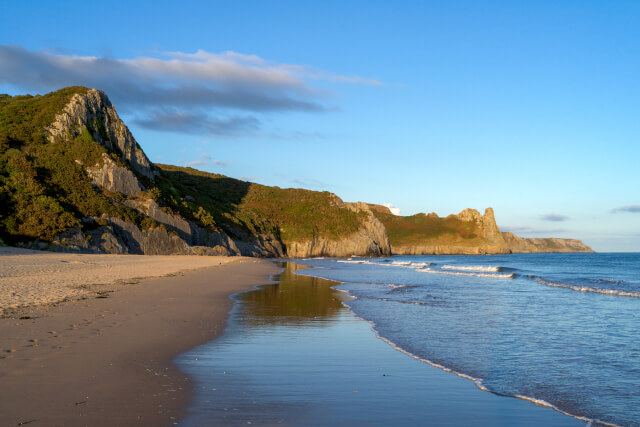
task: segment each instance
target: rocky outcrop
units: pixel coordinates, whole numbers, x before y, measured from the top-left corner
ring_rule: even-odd
[[[74,227],[61,235],[49,246],[42,246],[45,248],[65,252],[81,252],[96,253],[119,254],[129,254],[127,246],[116,236],[112,227],[108,226],[101,226],[88,231],[84,231],[78,227]]]
[[[511,253],[523,253],[556,252],[566,253],[569,252],[594,252],[590,247],[584,244],[581,240],[573,239],[545,238],[521,238],[510,232],[503,232],[502,234],[506,242],[506,246]]]
[[[152,180],[155,173],[149,160],[138,144],[129,130],[119,117],[115,109],[106,95],[101,91],[94,89],[90,89],[85,93],[74,95],[64,109],[46,129],[46,137],[52,143],[72,139],[82,134],[85,127],[90,133],[94,140],[109,150],[115,152],[137,172]]]
[[[195,249],[198,254],[212,254],[259,256],[282,256],[281,248],[273,248],[266,238],[261,241],[257,236],[247,236],[248,242],[240,241],[236,242],[225,233],[206,229],[177,215],[167,213],[152,199],[144,200],[127,200],[125,204],[154,220],[170,231],[178,235],[186,244]],[[251,237],[255,237],[252,242]]]
[[[486,210],[483,216],[477,210],[468,208],[464,210],[457,215],[458,219],[465,222],[473,222],[480,232],[480,236],[486,241],[488,245],[499,245],[503,244],[504,240],[496,223],[493,208],[489,207]]]
[[[92,180],[92,183],[110,191],[115,191],[128,196],[136,195],[145,188],[138,180],[131,170],[119,166],[105,153],[103,153],[103,162],[102,166],[98,165],[86,169],[87,173]]]
[[[361,202],[355,203],[344,203],[340,202],[342,208],[348,209],[360,215],[361,219],[361,227],[357,232],[338,240],[321,237],[298,242],[289,243],[286,248],[286,256],[291,257],[313,257],[324,256],[333,257],[368,256],[384,256],[391,255],[391,248],[385,227],[375,216],[367,204]]]
[[[593,250],[579,240],[551,238],[537,239],[523,239],[509,232],[501,232],[496,223],[493,208],[487,208],[483,216],[475,209],[466,209],[458,214],[446,217],[468,223],[476,236],[466,239],[459,235],[448,233],[430,239],[426,239],[422,242],[409,244],[392,244],[392,253],[398,255],[469,255],[492,254],[527,253],[548,252],[593,252]],[[433,213],[426,216],[432,219],[439,219],[437,215]]]
[[[129,250],[129,253],[151,255],[178,254],[190,254],[191,250],[188,244],[176,234],[168,232],[160,228],[155,228],[143,231],[134,224],[122,220],[114,217],[102,218],[107,220],[114,232]]]

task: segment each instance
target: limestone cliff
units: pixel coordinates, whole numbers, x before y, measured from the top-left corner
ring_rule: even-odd
[[[79,89],[44,131],[49,144],[63,144],[88,132],[90,138],[106,149],[98,163],[85,165],[79,160],[92,184],[99,190],[120,194],[121,198],[111,199],[112,203],[131,209],[141,216],[137,223],[108,214],[95,215],[82,218],[82,226],[72,228],[56,237],[50,244],[42,242],[39,246],[57,250],[95,252],[145,254],[186,254],[263,256],[272,257],[345,256],[356,255],[373,256],[390,254],[390,248],[384,227],[364,204],[343,203],[335,194],[336,209],[356,212],[361,220],[355,232],[336,238],[320,234],[310,239],[302,238],[284,243],[278,233],[253,226],[246,230],[242,222],[223,224],[207,219],[204,224],[198,224],[210,214],[200,206],[193,218],[188,218],[159,204],[164,198],[150,192],[158,181],[169,189],[170,196],[177,192],[176,207],[180,210],[186,206],[192,207],[196,198],[176,190],[177,185],[161,175],[161,171],[151,163],[120,118],[107,96],[98,89]],[[139,181],[139,175],[148,178],[152,187],[148,189]],[[237,215],[232,212],[224,212],[222,218]],[[206,190],[197,188],[199,192],[208,197]]]
[[[70,101],[63,110],[47,128],[46,133],[47,139],[51,142],[70,140],[77,136],[81,135],[85,126],[91,134],[94,140],[102,145],[110,151],[118,153],[125,162],[129,163],[135,171],[153,180],[154,173],[151,163],[132,135],[127,127],[119,117],[115,109],[104,92],[95,89],[91,89],[84,93],[78,93],[72,96]]]
[[[512,253],[527,253],[550,252],[594,252],[590,247],[584,244],[581,240],[573,239],[545,238],[521,238],[510,232],[503,232],[502,234],[507,246]]]
[[[102,157],[102,165],[98,164],[92,167],[87,167],[86,170],[93,183],[102,188],[112,191],[118,192],[124,195],[131,196],[135,195],[146,189],[142,185],[131,170],[117,165],[105,152]]]
[[[420,214],[409,217],[394,216],[386,207],[376,205],[374,210],[379,219],[384,223],[390,238],[392,252],[399,255],[460,254],[498,254],[544,252],[593,252],[579,240],[550,238],[546,239],[523,239],[511,233],[502,233],[497,226],[493,209],[487,208],[483,216],[475,209],[466,209],[458,214],[442,218],[433,213],[428,215]]]
[[[70,87],[42,96],[1,97],[0,120],[11,124],[0,128],[0,155],[5,173],[0,175],[4,210],[0,218],[0,239],[13,245],[69,251],[141,254],[241,255],[266,257],[363,256],[385,256],[393,254],[469,254],[565,251],[590,251],[581,241],[559,239],[522,239],[510,233],[500,233],[491,207],[482,214],[472,208],[441,219],[435,213],[402,217],[393,215],[386,207],[361,203],[344,203],[336,194],[300,189],[270,187],[188,168],[152,164],[120,118],[107,96],[99,90],[80,87]]]
[[[331,239],[324,237],[310,239],[292,243],[287,246],[286,254],[290,257],[311,257],[326,256],[331,257],[370,256],[386,256],[391,255],[391,248],[385,227],[375,216],[367,204],[361,202],[355,203],[344,203],[340,202],[342,207],[359,214],[363,217],[361,221],[361,228],[356,232],[339,239]]]

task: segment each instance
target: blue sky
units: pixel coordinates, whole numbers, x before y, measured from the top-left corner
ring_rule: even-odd
[[[598,251],[640,251],[640,26],[640,1],[394,2],[135,2],[29,2],[0,2],[0,93],[43,93],[71,83],[104,89],[152,161],[194,167],[264,184],[332,191],[345,200],[394,204],[403,215],[434,211],[442,216],[470,207],[480,210],[492,205],[500,228],[527,237],[565,237],[582,239]]]

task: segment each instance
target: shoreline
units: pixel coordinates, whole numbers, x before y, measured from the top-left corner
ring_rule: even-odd
[[[173,425],[184,415],[193,395],[193,382],[173,363],[178,355],[222,335],[227,325],[228,314],[234,303],[230,296],[238,292],[249,290],[258,285],[271,283],[270,277],[279,270],[269,259],[235,258],[220,260],[223,264],[142,280],[124,285],[120,283],[116,292],[93,293],[78,301],[26,307],[0,320],[0,380],[4,386],[0,389],[0,425],[85,425],[100,426],[123,425]],[[144,257],[136,256],[136,264],[143,263]],[[77,254],[62,254],[73,259]]]
[[[233,295],[236,302],[230,316],[228,333],[219,339],[195,348],[181,355],[177,362],[181,368],[192,376],[197,387],[193,403],[183,422],[185,426],[265,424],[310,425],[419,425],[427,420],[434,425],[547,425],[562,426],[585,425],[581,421],[523,400],[482,392],[471,381],[429,365],[394,348],[372,330],[370,322],[359,317],[344,304],[347,293],[336,288],[341,282],[297,273],[309,267],[288,261],[284,272],[274,278],[277,282]]]
[[[342,302],[346,309],[356,318],[368,324],[370,329],[377,339],[383,342],[394,350],[429,366],[472,382],[478,390],[503,398],[512,398],[528,402],[540,407],[550,409],[563,415],[585,423],[601,425],[607,427],[619,427],[615,424],[609,423],[597,419],[593,419],[583,416],[569,413],[546,401],[527,396],[519,395],[504,395],[493,391],[484,386],[483,380],[455,370],[412,353],[406,350],[381,334],[376,328],[376,322],[364,318],[355,313],[347,303]],[[347,283],[331,279],[322,278],[336,284],[331,288],[340,292],[344,292],[348,297],[347,301],[355,298],[347,290],[338,289],[339,286]],[[320,276],[306,276],[302,271],[295,271],[295,275],[300,275],[308,277],[322,277]],[[312,269],[315,268],[308,266]]]

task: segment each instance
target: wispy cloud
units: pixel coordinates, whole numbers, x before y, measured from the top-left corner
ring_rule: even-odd
[[[625,212],[634,213],[640,213],[640,205],[628,205],[630,206],[625,206],[616,208],[611,211],[613,213]]]
[[[379,86],[382,82],[358,76],[342,76],[305,65],[281,64],[255,56],[233,52],[213,53],[200,50],[194,53],[164,52],[156,57],[144,56],[127,59],[76,55],[63,51],[32,51],[18,45],[0,45],[0,82],[25,91],[46,92],[70,85],[81,85],[104,90],[119,108],[138,116],[134,123],[145,128],[165,131],[206,134],[216,136],[250,134],[261,128],[261,122],[257,115],[272,112],[284,111],[319,112],[336,109],[328,103],[329,93],[312,85],[316,79],[351,84]]]
[[[569,219],[569,217],[567,216],[562,215],[554,213],[550,213],[550,214],[541,215],[541,219],[546,221],[559,222],[565,221]]]
[[[152,130],[184,133],[191,134],[207,134],[215,136],[234,136],[251,134],[259,130],[260,126],[260,122],[255,116],[234,116],[221,118],[213,117],[201,112],[191,112],[179,111],[173,112],[151,111],[144,117],[133,118],[132,123],[139,125],[141,127]]]
[[[201,153],[199,156],[199,158],[202,158],[207,160],[211,160],[212,158],[209,154],[205,153]]]

